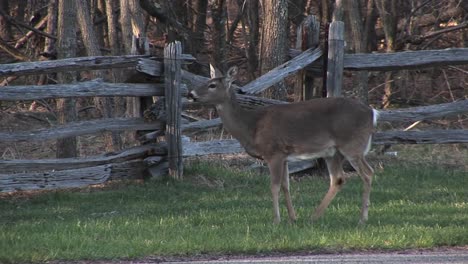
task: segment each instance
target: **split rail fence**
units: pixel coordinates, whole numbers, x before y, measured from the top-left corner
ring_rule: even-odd
[[[70,71],[95,70],[135,67],[139,72],[153,76],[164,76],[164,83],[107,83],[101,80],[95,80],[71,84],[16,86],[0,87],[0,101],[32,100],[74,97],[125,96],[143,97],[152,96],[164,97],[164,108],[152,112],[157,118],[150,121],[139,118],[111,118],[76,122],[45,129],[26,131],[0,132],[0,141],[9,142],[48,140],[111,131],[139,130],[152,131],[143,137],[148,142],[153,142],[156,137],[165,134],[166,142],[150,143],[123,150],[117,153],[108,153],[96,156],[77,158],[27,160],[0,160],[0,192],[59,188],[80,187],[118,179],[135,179],[168,173],[175,178],[181,178],[183,171],[183,158],[188,156],[242,152],[242,148],[236,140],[218,140],[203,142],[192,142],[182,139],[182,133],[188,134],[221,126],[221,119],[203,120],[183,124],[181,117],[183,109],[190,105],[184,98],[189,88],[203,84],[208,78],[190,73],[181,68],[182,61],[191,59],[190,55],[182,54],[180,42],[167,45],[164,58],[152,58],[148,56],[118,56],[86,57],[49,61],[7,64],[0,65],[0,77],[42,74]],[[468,64],[468,49],[458,49],[411,51],[388,54],[344,54],[343,25],[340,21],[332,23],[329,41],[327,77],[329,95],[339,96],[341,92],[343,69],[357,71],[386,71],[438,66]],[[254,96],[290,75],[302,70],[317,70],[310,65],[316,65],[323,54],[321,48],[311,47],[303,51],[291,50],[292,59],[239,89],[238,101],[246,108],[251,108],[274,104],[284,104],[285,102]],[[453,130],[403,131],[376,132],[373,144],[431,144],[468,143],[468,129]],[[454,102],[421,107],[380,111],[380,121],[389,122],[413,122],[457,115],[468,112],[468,99]],[[300,170],[308,166],[303,163],[293,165],[292,172]]]

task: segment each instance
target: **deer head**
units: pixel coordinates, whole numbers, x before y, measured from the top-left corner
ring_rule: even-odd
[[[234,97],[234,91],[232,88],[232,84],[238,72],[238,68],[235,66],[229,69],[226,75],[224,75],[217,69],[212,65],[210,65],[211,75],[211,79],[205,84],[189,92],[188,97],[196,101],[209,104],[218,105],[230,100]]]

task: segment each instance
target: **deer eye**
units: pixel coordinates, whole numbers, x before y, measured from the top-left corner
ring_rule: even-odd
[[[208,85],[208,88],[211,89],[215,89],[216,88],[216,84],[212,83]]]

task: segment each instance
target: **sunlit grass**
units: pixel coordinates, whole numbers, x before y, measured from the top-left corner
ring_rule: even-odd
[[[268,177],[226,168],[220,165],[196,162],[186,169],[186,181],[178,182],[168,180],[150,181],[145,183],[121,184],[105,189],[90,189],[78,192],[57,191],[26,197],[1,198],[0,203],[0,262],[23,262],[57,260],[136,258],[150,255],[167,256],[171,255],[240,253],[253,254],[261,252],[371,250],[393,250],[407,248],[425,248],[468,244],[468,197],[466,172],[427,166],[390,165],[376,175],[373,186],[369,222],[365,227],[358,226],[360,199],[362,186],[358,177],[351,177],[321,219],[311,224],[310,215],[328,188],[328,178],[304,177],[298,182],[292,181],[292,192],[299,219],[296,224],[289,224],[283,203],[282,208],[283,223],[276,226],[272,224],[272,210]]]

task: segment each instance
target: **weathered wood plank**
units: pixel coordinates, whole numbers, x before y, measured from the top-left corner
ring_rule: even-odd
[[[229,140],[217,140],[202,142],[193,142],[184,144],[183,149],[183,157],[194,156],[199,156],[213,154],[225,154],[243,152],[244,150],[238,141],[234,139]]]
[[[317,16],[312,15],[308,15],[302,22],[298,27],[297,32],[296,47],[302,51],[303,51],[309,48],[316,47],[320,46],[320,21]],[[308,100],[313,98],[314,90],[314,76],[312,76],[311,72],[307,72],[306,67],[301,70],[297,80],[298,83],[295,86],[295,92],[296,96],[301,95],[302,100]]]
[[[39,172],[33,173],[0,174],[0,192],[9,192],[23,190],[44,190],[62,188],[68,188],[83,187],[94,184],[102,184],[111,176],[111,165],[102,165],[100,166],[60,171]]]
[[[341,21],[334,21],[330,24],[329,33],[328,49],[327,76],[326,80],[327,86],[327,97],[337,97],[341,96],[342,92],[343,76],[343,68],[344,46],[344,23]]]
[[[159,121],[146,122],[141,118],[110,118],[108,119],[103,119],[77,122],[69,123],[65,125],[46,129],[28,131],[4,132],[0,132],[0,141],[8,142],[23,141],[33,141],[55,139],[69,137],[108,131],[142,130],[160,130],[162,125]]]
[[[142,84],[120,83],[110,83],[104,82],[100,79],[90,81],[71,84],[41,85],[21,86],[7,86],[1,88],[0,100],[7,101],[29,100],[33,100],[55,98],[86,97],[113,96],[133,96],[137,97],[142,96],[164,96],[164,84]],[[183,86],[181,90],[182,95],[185,96],[187,92],[186,86]]]
[[[308,72],[308,74],[314,77],[322,78],[323,76],[323,66],[324,62],[323,59],[323,55],[322,57],[305,67],[304,66],[304,70]],[[293,48],[289,49],[289,57],[292,58],[296,57],[302,53],[304,51],[297,49],[291,49]]]
[[[203,120],[189,123],[182,126],[182,130],[187,133],[201,131],[206,129],[218,127],[222,125],[221,119],[219,118],[214,118],[216,119],[207,120]]]
[[[183,173],[183,167],[181,129],[181,124],[182,102],[180,94],[181,76],[181,62],[180,57],[182,53],[182,47],[181,42],[175,40],[175,42],[167,44],[164,50],[164,65],[165,85],[166,121],[166,131],[165,135],[168,146],[169,175],[173,178],[178,180],[182,179]]]
[[[241,88],[244,93],[253,94],[257,94],[263,91],[269,87],[284,79],[286,77],[302,69],[306,66],[310,64],[322,56],[322,51],[318,48],[310,48],[298,56],[279,66],[246,85]]]
[[[158,77],[163,76],[164,69],[163,68],[163,63],[147,58],[140,58],[137,63],[136,68],[137,72],[141,72],[154,77]]]
[[[162,63],[151,59],[145,58],[140,58],[138,62],[136,67],[137,71],[147,74],[151,76],[158,77],[163,76],[164,71]],[[187,61],[192,61],[197,60],[190,54],[181,54],[179,58],[180,60]]]
[[[443,144],[464,143],[468,143],[468,130],[430,130],[426,131],[391,131],[379,132],[374,135],[373,142],[375,144],[381,145],[384,144],[388,145],[389,144]]]
[[[452,65],[468,64],[468,48],[449,48],[451,49],[437,50],[432,50],[410,51],[390,53],[355,54],[346,54],[344,57],[344,68],[347,70],[359,70],[382,71],[412,69],[424,67],[428,67]]]
[[[406,108],[404,109],[397,109],[379,110],[379,121],[398,122],[412,122],[421,120],[425,120],[441,118],[455,115],[464,113],[468,113],[468,100],[466,99],[464,100],[460,100],[455,102],[439,104],[427,106]]]
[[[146,55],[126,55],[124,56],[101,56],[81,57],[47,61],[25,62],[9,64],[0,64],[0,77],[7,76],[19,76],[28,75],[45,74],[58,72],[86,70],[94,70],[112,68],[117,68],[136,67],[139,58],[150,57]]]
[[[163,149],[155,144],[149,144],[147,145],[139,146],[124,150],[117,153],[109,153],[102,155],[93,156],[81,158],[44,159],[32,160],[0,160],[0,171],[3,173],[14,173],[32,171],[63,170],[97,166],[112,163],[121,163],[126,161],[146,158],[149,154],[154,155],[165,154],[167,149]]]
[[[120,163],[112,163],[110,167],[111,171],[108,181],[119,180],[127,180],[144,179],[148,178],[149,175],[147,171],[148,167],[143,160],[137,159],[139,160],[133,160]]]
[[[133,160],[124,162],[114,163],[97,166],[75,169],[41,172],[35,172],[0,174],[0,192],[7,192],[33,190],[45,190],[65,188],[79,188],[104,183],[110,180],[141,179],[146,176],[146,166],[142,160]]]

